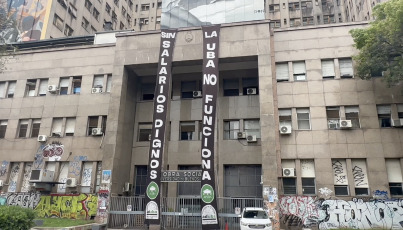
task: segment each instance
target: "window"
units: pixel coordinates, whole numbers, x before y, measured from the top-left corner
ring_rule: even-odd
[[[313,25],[314,23],[313,17],[303,17],[303,26]]]
[[[302,81],[306,80],[306,76],[305,61],[302,61],[298,62],[293,62],[293,71],[294,81]]]
[[[66,1],[64,0],[57,0],[57,1],[62,7],[66,9],[67,8]]]
[[[182,196],[181,197],[185,196],[200,197],[201,183],[202,182],[194,182],[190,183],[186,182],[179,182],[178,185],[178,196]],[[201,166],[199,165],[181,165],[177,167],[180,170],[202,170]]]
[[[136,170],[135,182],[133,183],[135,184],[134,195],[139,196],[144,196],[145,192],[146,194],[147,182],[147,166],[135,166]]]
[[[289,11],[301,10],[300,9],[300,7],[299,2],[292,2],[294,3],[289,3]]]
[[[283,183],[283,187],[284,195],[295,195],[297,194],[296,179],[297,178],[287,177],[283,177],[282,179]]]
[[[20,167],[20,163],[18,162],[12,162],[10,168],[10,174],[8,184],[8,192],[17,192],[18,174],[19,176]]]
[[[334,78],[335,76],[334,64],[334,60],[322,60],[321,62],[322,70],[322,74],[323,78]]]
[[[114,4],[117,6],[119,6],[119,0],[114,0]]]
[[[353,68],[352,59],[350,58],[345,58],[343,59],[339,59],[340,74],[341,78],[352,78],[353,76]]]
[[[201,132],[201,121],[181,121],[180,124],[180,140],[200,140]]]
[[[32,97],[30,96],[35,96],[36,84],[37,80],[35,79],[30,79],[32,80],[27,80],[26,85],[25,96],[27,96]]]
[[[242,78],[243,95],[250,95],[259,94],[259,88],[258,79],[257,77],[254,77],[250,78]]]
[[[302,187],[302,191],[303,195],[312,195],[316,194],[315,181],[315,171],[314,160],[302,160],[300,161],[301,167],[301,171]]]
[[[279,123],[280,127],[284,126],[288,127],[292,127],[292,113],[291,109],[279,109]]]
[[[101,128],[103,134],[105,134],[106,127],[106,123],[107,117],[105,116],[91,116],[89,117],[88,118],[88,125],[87,134],[88,136],[92,135],[92,130],[96,128]]]
[[[33,119],[32,122],[31,137],[38,137],[41,123],[41,120],[39,119]]]
[[[53,118],[52,127],[52,131],[51,136],[54,137],[61,137],[62,135],[62,128],[63,118]]]
[[[233,120],[229,121],[224,121],[224,140],[234,140],[238,138],[238,136],[237,135],[240,130],[240,125],[239,120]]]
[[[127,20],[129,28],[131,25],[131,17],[128,13],[127,16]]]
[[[124,29],[124,26],[123,22],[120,22],[120,28],[119,26],[120,30],[122,30]]]
[[[260,184],[261,180],[262,171],[260,165],[224,165],[224,193],[225,197],[262,197],[262,185]]]
[[[27,119],[23,120],[20,120],[18,130],[18,136],[19,138],[23,138],[27,137],[27,133],[29,120]]]
[[[325,24],[335,23],[335,19],[334,15],[324,15],[323,17],[324,21],[324,25]]]
[[[334,178],[334,191],[336,196],[347,196],[349,195],[348,186],[347,169],[346,164],[346,160],[344,159],[333,159],[332,162],[332,167]]]
[[[148,25],[149,23],[149,19],[147,18],[140,18],[139,22],[141,26],[142,25]]]
[[[75,124],[76,118],[72,117],[70,118],[66,118],[66,122],[65,133],[66,136],[74,136],[75,126]]]
[[[158,2],[157,4],[157,8],[160,9],[162,8],[162,2]]]
[[[5,93],[6,89],[5,91],[6,87],[6,82],[0,82],[0,98],[5,98]]]
[[[73,94],[80,94],[81,90],[81,81],[82,77],[81,76],[79,77],[73,77],[72,86],[73,90]]]
[[[93,10],[92,14],[97,21],[99,21],[99,16],[100,14],[98,10],[94,7]]]
[[[84,17],[82,19],[82,26],[86,31],[89,25],[89,21]]]
[[[290,27],[294,27],[301,26],[301,19],[299,18],[291,18],[290,21]]]
[[[277,82],[286,81],[290,80],[289,79],[289,70],[288,63],[276,63],[276,76]]]
[[[63,127],[64,129],[65,136],[74,136],[75,124],[75,122],[76,118],[72,117],[68,117],[70,118],[53,118],[52,127],[52,131],[51,136],[54,137],[61,137],[63,133]],[[65,126],[63,126],[64,122],[65,122]]]
[[[224,96],[239,96],[239,83],[238,79],[223,79],[223,86]]]
[[[253,135],[257,137],[255,138],[261,138],[260,127],[260,121],[258,119],[255,119],[251,120],[244,120],[244,130],[247,134],[248,135]]]
[[[403,104],[397,104],[397,108],[398,116],[399,119],[403,119]]]
[[[70,26],[66,24],[65,28],[64,33],[66,36],[72,36],[74,31]]]
[[[8,121],[4,120],[0,120],[0,138],[5,138],[5,135],[7,127]]]
[[[156,18],[156,24],[160,24],[161,22],[161,18],[162,17],[158,16]]]
[[[362,195],[369,195],[368,175],[367,170],[366,163],[365,159],[353,159],[351,160],[352,164],[352,172],[354,180],[355,190],[355,195],[359,196]]]
[[[141,4],[141,11],[148,11],[150,8],[150,4]]]
[[[400,159],[386,159],[386,166],[388,178],[390,193],[392,195],[403,195],[402,184],[403,183],[401,167]]]
[[[59,184],[57,188],[57,193],[64,193],[66,192],[66,188],[65,183],[68,177],[69,167],[69,162],[61,162],[60,170],[58,176],[59,180],[58,181],[64,184]]]
[[[77,18],[77,10],[72,4],[71,2],[69,5],[68,12],[73,18]]]
[[[200,85],[198,81],[182,81],[181,84],[181,98],[194,98],[193,93],[195,91],[199,91],[200,89]]]
[[[68,90],[70,78],[66,77],[67,78],[60,78],[59,87],[59,94],[62,95],[66,95],[68,94]]]
[[[149,141],[150,139],[149,140],[152,130],[152,123],[139,123],[138,134],[138,141]]]
[[[109,16],[111,13],[111,6],[107,3],[106,2],[105,10]]]
[[[270,4],[269,7],[269,12],[272,13],[280,11],[280,5],[278,4]]]
[[[106,91],[107,92],[109,92],[110,93],[112,85],[112,74],[108,74],[107,76]]]
[[[352,128],[360,128],[359,111],[359,107],[357,106],[345,106],[345,116],[346,120],[351,120],[352,126]]]
[[[93,88],[103,88],[104,75],[95,75],[93,81]]]
[[[85,7],[87,10],[91,12],[92,2],[91,4],[90,0],[85,0]]]
[[[123,6],[121,11],[124,18],[126,14],[126,10]]]
[[[48,85],[48,79],[40,79],[39,84],[39,90],[38,95],[41,96],[46,96]]]
[[[7,98],[13,98],[15,90],[16,82],[17,81],[12,81],[8,82],[7,96]]]
[[[83,162],[81,174],[81,185],[80,187],[81,191],[79,192],[84,193],[91,193],[92,178],[92,174],[93,162]]]
[[[380,127],[391,127],[391,109],[390,105],[377,105],[377,109],[379,124]]]
[[[280,28],[281,26],[280,20],[271,20],[270,23],[270,27],[273,28]]]
[[[128,2],[129,6],[129,7],[132,11],[133,9],[133,1],[131,0],[129,0],[129,4]]]
[[[32,168],[32,162],[26,162],[24,163],[23,180],[22,178],[21,192],[26,193],[24,192],[29,192],[30,187],[30,183],[29,181],[31,176]]]
[[[309,108],[297,108],[296,110],[297,114],[298,128],[300,130],[310,130],[310,115]]]
[[[340,107],[326,107],[327,121],[328,125],[328,129],[337,129],[341,126],[339,125],[340,119]]]
[[[142,94],[142,100],[153,100],[154,98],[155,87],[155,83],[149,83],[147,84],[142,84],[141,90]]]
[[[54,16],[53,25],[55,25],[61,32],[63,29],[63,21],[56,13]]]

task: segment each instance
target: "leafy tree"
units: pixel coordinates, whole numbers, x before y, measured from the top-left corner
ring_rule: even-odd
[[[12,57],[16,50],[16,48],[10,43],[17,41],[19,33],[17,28],[15,19],[11,16],[11,12],[8,11],[7,4],[7,0],[0,0],[0,73],[5,69],[5,65],[8,60]]]
[[[388,86],[396,85],[399,81],[403,80],[403,0],[390,0],[390,1],[374,6],[374,13],[375,20],[371,22],[369,27],[362,29],[355,29],[350,32],[354,40],[356,48],[360,51],[358,55],[353,58],[357,62],[356,69],[356,75],[363,79],[369,79],[375,76],[383,76]]]

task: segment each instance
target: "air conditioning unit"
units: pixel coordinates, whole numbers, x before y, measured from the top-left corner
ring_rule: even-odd
[[[246,133],[244,132],[238,132],[237,134],[237,138],[240,139],[246,139]]]
[[[59,88],[55,85],[48,85],[48,92],[52,93],[56,93],[58,89]]]
[[[54,178],[54,171],[47,170],[45,169],[33,169],[31,172],[31,174],[29,182],[52,182]]]
[[[92,136],[96,136],[103,135],[102,129],[100,128],[93,128],[91,132]]]
[[[295,169],[293,168],[284,168],[282,169],[283,171],[283,177],[294,177],[295,175]]]
[[[247,88],[247,95],[256,95],[257,93],[257,89],[255,88]]]
[[[340,127],[341,129],[350,128],[352,127],[352,123],[351,120],[340,120]]]
[[[92,93],[94,94],[98,93],[102,93],[102,88],[92,88]]]
[[[38,135],[37,140],[39,142],[46,142],[47,140],[47,136],[45,135]]]
[[[60,132],[52,132],[51,138],[52,137],[62,137],[62,133]]]
[[[132,184],[128,182],[126,182],[123,189],[125,191],[123,192],[127,192],[131,191],[132,187]]]
[[[395,127],[403,127],[403,119],[396,119],[392,120],[392,126]]]
[[[246,137],[247,141],[248,142],[257,142],[257,138],[256,135],[249,135]]]
[[[193,96],[194,98],[198,98],[202,97],[202,91],[193,91]]]
[[[281,125],[279,128],[280,134],[291,134],[292,130],[291,125]]]
[[[4,184],[2,179],[1,181],[0,179],[0,187],[3,187],[3,183]]]
[[[75,187],[77,186],[77,182],[76,178],[67,178],[65,183],[66,187]]]

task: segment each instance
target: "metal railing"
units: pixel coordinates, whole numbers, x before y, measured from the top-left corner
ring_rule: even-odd
[[[176,229],[185,229],[192,230],[201,229],[201,198],[195,198],[167,197],[162,199],[161,210],[162,208],[161,219],[161,225],[163,229],[171,230]],[[108,224],[110,228],[126,228],[147,229],[144,223],[145,197],[132,197],[112,196],[110,202],[110,208]],[[235,214],[235,208],[240,208],[240,210],[246,207],[263,207],[263,199],[259,198],[229,198],[225,197],[217,199],[219,221],[221,229],[225,229],[227,223],[230,230],[239,230],[239,218],[237,214]]]

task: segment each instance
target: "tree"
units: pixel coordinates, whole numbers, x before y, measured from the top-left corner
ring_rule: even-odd
[[[403,0],[389,0],[391,1],[376,5],[373,12],[375,20],[371,22],[369,27],[362,29],[355,29],[350,31],[351,34],[355,43],[355,47],[361,52],[353,58],[356,62],[356,75],[363,79],[370,79],[375,76],[383,76],[384,79],[389,87],[395,85],[400,81],[403,80]]]
[[[16,41],[19,34],[18,30],[16,26],[16,22],[14,18],[9,15],[12,15],[8,11],[7,4],[7,0],[0,0],[0,73],[5,69],[5,65],[8,60],[13,56],[16,51],[16,47],[11,44]]]

